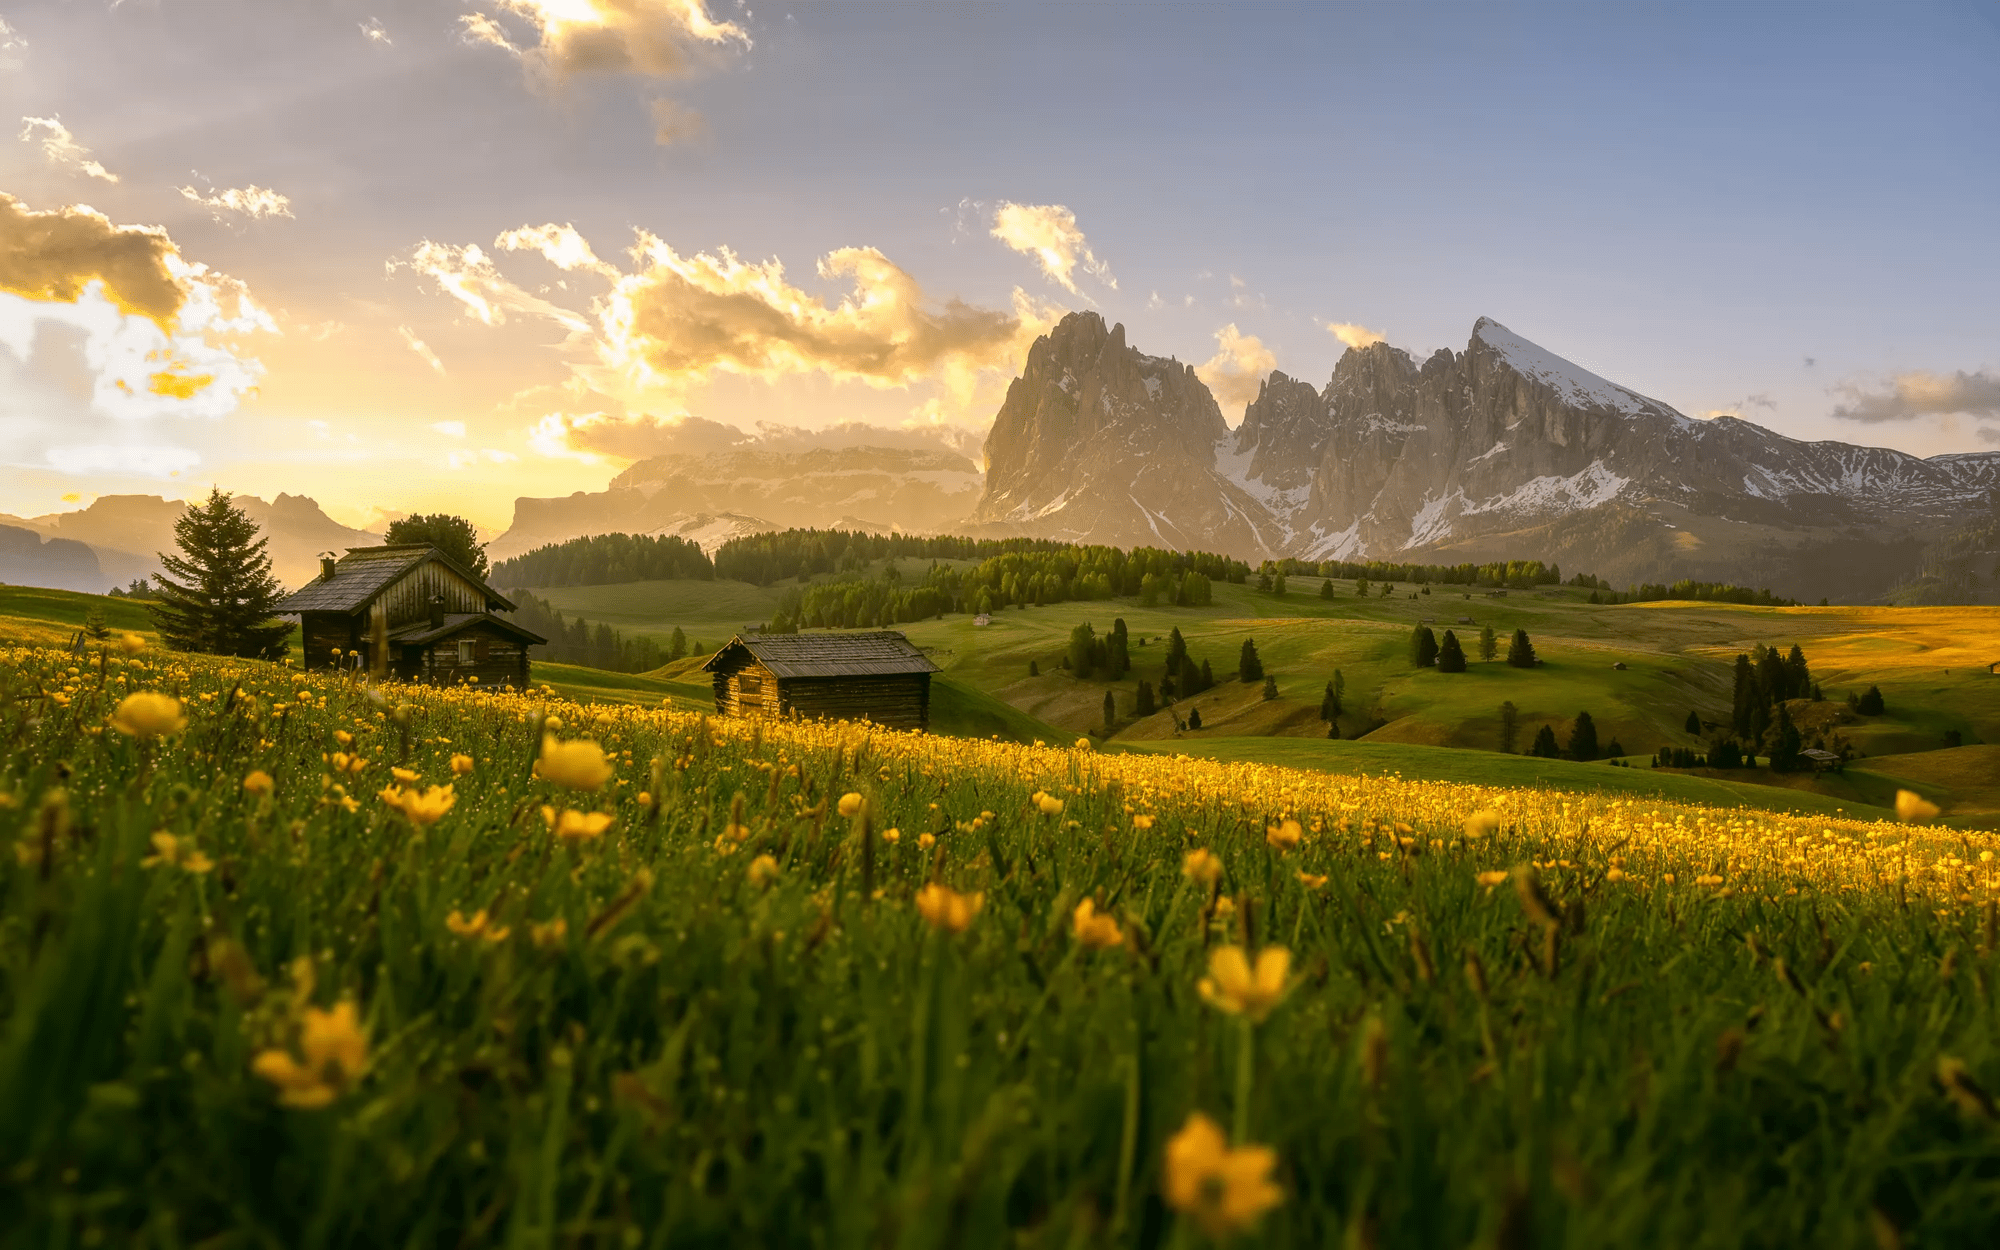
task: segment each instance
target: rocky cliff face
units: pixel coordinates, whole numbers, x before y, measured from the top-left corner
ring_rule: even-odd
[[[1269,553],[1278,532],[1266,505],[1218,465],[1218,449],[1229,433],[1213,397],[1187,364],[1138,352],[1126,344],[1123,325],[1107,326],[1099,314],[1071,313],[1031,348],[1023,374],[1012,383],[986,442],[986,490],[967,528],[985,534],[1021,533],[1095,543]]]
[[[1093,315],[1079,314],[1036,344],[988,439],[989,485],[975,519],[1041,535],[1220,549],[1240,556],[1437,561],[1537,557],[1592,570],[1620,582],[1688,577],[1755,583],[1800,596],[1872,597],[1897,578],[1926,538],[1963,520],[2000,482],[2000,452],[1919,458],[1892,450],[1792,440],[1733,417],[1700,422],[1574,365],[1485,318],[1475,325],[1464,353],[1441,350],[1422,362],[1385,343],[1347,351],[1322,390],[1274,372],[1236,431],[1226,431],[1200,383],[1175,363],[1139,354]],[[1163,512],[1182,523],[1160,527]]]

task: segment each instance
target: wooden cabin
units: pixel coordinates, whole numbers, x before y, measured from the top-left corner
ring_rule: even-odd
[[[473,680],[482,685],[525,687],[529,680],[528,647],[548,640],[494,613],[513,610],[516,605],[436,548],[422,543],[348,549],[343,557],[322,556],[320,576],[283,599],[276,611],[301,618],[306,668],[373,667],[377,627],[387,642],[386,671],[399,680],[437,684],[456,684]]]
[[[865,720],[896,729],[927,729],[930,679],[940,669],[898,631],[739,635],[717,650],[702,667],[712,675],[717,710],[722,714]]]

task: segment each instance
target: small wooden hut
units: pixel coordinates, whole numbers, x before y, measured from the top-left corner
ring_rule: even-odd
[[[738,635],[711,655],[702,668],[712,675],[717,711],[724,714],[867,720],[894,729],[927,729],[931,674],[941,670],[898,631]]]
[[[515,609],[513,603],[437,549],[424,543],[349,549],[342,558],[322,557],[320,576],[280,602],[277,612],[301,618],[306,668],[321,669],[349,664],[373,668],[376,633],[387,639],[386,669],[397,680],[449,685],[474,679],[481,685],[527,686],[529,676],[528,646],[547,642],[543,637],[493,613]]]

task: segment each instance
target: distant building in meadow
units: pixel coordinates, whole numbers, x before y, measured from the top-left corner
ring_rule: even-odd
[[[407,681],[446,685],[474,681],[482,685],[525,687],[529,680],[528,646],[545,643],[544,637],[494,613],[513,610],[516,605],[438,549],[423,543],[348,549],[343,557],[322,556],[320,575],[278,604],[278,613],[300,617],[306,668],[375,667],[378,636],[386,648],[384,667],[390,676]]]
[[[712,675],[717,712],[725,714],[861,720],[896,729],[927,729],[931,675],[941,670],[899,631],[739,635],[718,649],[702,667]]]

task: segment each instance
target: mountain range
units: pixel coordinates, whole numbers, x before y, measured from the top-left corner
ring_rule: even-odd
[[[835,431],[742,431],[691,418],[597,492],[517,500],[513,522],[487,549],[495,560],[587,533],[680,534],[710,550],[736,535],[790,526],[1043,537],[1116,545],[1215,550],[1242,557],[1447,563],[1534,558],[1597,574],[1618,585],[1691,579],[1759,586],[1801,599],[1880,600],[1924,573],[1929,593],[1992,599],[2000,569],[1984,570],[1989,539],[1963,537],[2000,509],[2000,451],[1923,457],[1834,441],[1800,442],[1730,415],[1699,420],[1569,362],[1485,317],[1475,322],[1464,352],[1441,349],[1421,360],[1384,342],[1347,350],[1322,388],[1272,371],[1234,429],[1191,366],[1140,351],[1096,312],[1071,313],[1033,344],[978,453],[927,433],[843,427]],[[0,580],[98,590],[156,572],[182,503],[132,495],[102,497],[83,510],[28,519],[0,516]],[[293,586],[313,575],[317,553],[380,540],[330,520],[309,497],[236,498],[267,532],[278,578]]]

